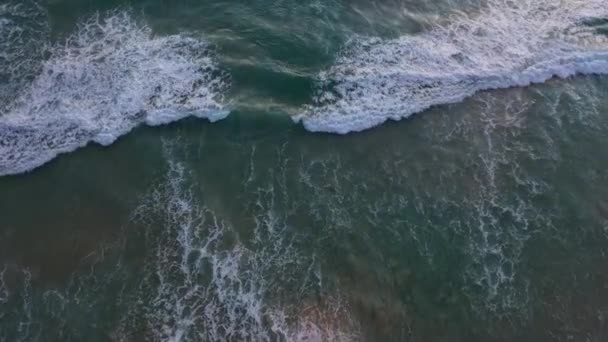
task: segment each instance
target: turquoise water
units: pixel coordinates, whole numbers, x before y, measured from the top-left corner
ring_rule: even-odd
[[[270,2],[174,1],[12,1],[0,3],[0,299],[0,341],[602,341],[608,338],[606,279],[608,228],[608,81],[607,7],[603,1],[356,1]]]

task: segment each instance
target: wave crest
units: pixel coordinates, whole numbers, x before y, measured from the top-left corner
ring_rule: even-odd
[[[141,123],[153,125],[166,123],[193,115],[215,121],[227,115],[222,106],[222,95],[228,84],[225,74],[219,71],[208,44],[201,39],[180,35],[158,37],[153,35],[150,28],[135,21],[128,12],[113,12],[106,16],[97,15],[81,24],[65,43],[50,47],[50,58],[43,62],[39,72],[28,86],[7,106],[0,118],[0,175],[14,174],[30,170],[47,162],[60,153],[69,152],[92,141],[106,146]]]
[[[608,17],[608,7],[603,0],[573,0],[569,1],[535,0],[510,1],[490,0],[478,15],[454,14],[448,25],[438,26],[423,34],[386,41],[379,39],[357,39],[330,69],[320,74],[317,93],[313,102],[297,120],[301,120],[307,130],[341,133],[364,130],[380,124],[389,119],[398,120],[436,105],[459,102],[479,91],[540,83],[554,77],[568,77],[578,73],[587,74],[608,74],[608,37],[600,33],[591,23],[595,20]]]

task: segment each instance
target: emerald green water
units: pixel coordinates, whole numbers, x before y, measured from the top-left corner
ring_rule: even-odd
[[[363,35],[387,39],[424,32],[434,17],[444,18],[456,8],[474,12],[482,5],[472,2],[297,2],[141,1],[57,1],[41,3],[50,20],[49,41],[60,41],[76,30],[75,23],[99,11],[129,11],[159,36],[186,32],[211,43],[218,74],[230,81],[222,100],[230,114],[216,123],[194,117],[155,127],[140,125],[108,146],[93,144],[59,156],[30,172],[0,177],[0,341],[603,341],[607,339],[608,281],[606,277],[608,226],[608,85],[605,75],[580,75],[524,87],[482,91],[458,103],[435,106],[406,120],[392,121],[362,132],[343,135],[310,132],[291,120],[314,101],[318,73],[332,66],[350,38]],[[0,120],[0,133],[10,137],[10,124]]]

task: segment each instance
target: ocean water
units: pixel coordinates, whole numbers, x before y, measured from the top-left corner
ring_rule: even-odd
[[[0,0],[0,341],[607,341],[608,333],[608,3],[602,0],[514,0],[238,1],[206,0]]]

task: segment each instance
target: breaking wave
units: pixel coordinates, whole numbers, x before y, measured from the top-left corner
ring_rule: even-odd
[[[0,99],[6,99],[0,114],[0,175],[14,174],[28,171],[45,163],[61,153],[70,152],[91,142],[108,145],[140,124],[159,125],[192,115],[215,121],[228,115],[221,105],[223,92],[228,86],[226,75],[219,70],[207,43],[199,38],[184,35],[154,36],[150,28],[135,21],[128,12],[113,12],[107,15],[97,15],[79,25],[76,31],[63,44],[51,45],[40,32],[48,32],[48,24],[37,24],[27,18],[33,10],[40,18],[45,16],[43,8],[35,7],[26,10],[24,5],[0,6],[1,33],[0,44],[6,57],[0,58],[0,65],[11,73],[0,76],[12,86],[0,87]],[[31,52],[51,56],[43,61],[33,57]],[[29,80],[26,85],[13,82]],[[24,19],[15,21],[11,19],[20,16]]]
[[[318,89],[313,102],[296,120],[301,120],[305,128],[311,131],[333,132],[342,134],[371,128],[389,119],[398,120],[437,105],[458,102],[482,90],[516,87],[544,82],[553,77],[565,78],[577,74],[608,74],[608,37],[602,34],[599,26],[608,15],[608,8],[604,0],[523,0],[519,1],[489,0],[477,14],[458,13],[453,15],[448,24],[438,25],[425,33],[391,40],[371,39],[355,39],[332,67],[319,75]]]
[[[45,163],[61,153],[70,152],[91,142],[108,145],[138,125],[159,125],[193,115],[215,121],[228,115],[222,99],[230,83],[227,74],[219,69],[211,47],[199,37],[188,35],[155,36],[150,28],[134,19],[129,12],[119,11],[93,17],[79,25],[75,32],[62,43],[51,44],[47,12],[33,1],[0,4],[0,176],[25,172]],[[602,31],[608,9],[603,0],[573,0],[569,1],[531,0],[512,1],[489,0],[475,13],[456,13],[440,24],[421,34],[391,40],[355,38],[330,69],[320,73],[316,92],[312,103],[295,116],[310,131],[345,133],[371,128],[389,119],[398,120],[436,105],[458,102],[480,91],[541,83],[553,77],[568,77],[575,74],[608,74],[608,37]]]

